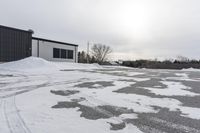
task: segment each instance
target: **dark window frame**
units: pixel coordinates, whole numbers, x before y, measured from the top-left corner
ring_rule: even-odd
[[[68,50],[67,53],[67,58],[70,59],[74,59],[74,51],[72,50]]]
[[[53,48],[53,58],[60,58],[60,49],[58,48]]]
[[[67,50],[65,49],[60,49],[60,58],[65,59],[67,59]]]
[[[53,58],[60,59],[74,59],[74,50],[71,50],[59,48],[53,48]]]

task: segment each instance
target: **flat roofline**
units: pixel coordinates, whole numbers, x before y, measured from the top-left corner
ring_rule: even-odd
[[[10,29],[11,30],[15,30],[23,32],[27,32],[33,34],[33,32],[28,30],[24,30],[16,28],[6,26],[0,25],[0,28]]]
[[[50,42],[55,43],[66,45],[68,45],[78,47],[78,45],[74,44],[67,43],[53,40],[45,39],[44,38],[32,37],[32,39],[37,40]]]

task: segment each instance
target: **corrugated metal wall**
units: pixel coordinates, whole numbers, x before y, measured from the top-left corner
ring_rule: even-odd
[[[23,59],[23,58],[31,56],[32,38],[32,33],[28,31],[25,31],[17,29],[7,27],[3,26],[0,26],[0,62],[14,61],[16,60]]]

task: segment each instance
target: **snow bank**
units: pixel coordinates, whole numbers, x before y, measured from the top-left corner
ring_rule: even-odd
[[[61,70],[78,69],[95,69],[102,68],[97,64],[81,64],[77,63],[59,62],[50,62],[41,58],[35,57],[30,57],[20,60],[6,63],[0,64],[0,70],[16,71],[23,72],[40,72],[44,73],[49,72],[53,72]]]
[[[194,72],[192,71],[196,72],[199,71],[200,73],[200,69],[190,68],[186,69],[182,69],[182,71],[189,71]]]
[[[45,70],[49,69],[54,70],[56,70],[55,66],[51,63],[43,59],[35,57],[30,57],[20,60],[6,63],[0,64],[0,69],[6,70],[17,71],[24,71],[43,70],[41,69]]]

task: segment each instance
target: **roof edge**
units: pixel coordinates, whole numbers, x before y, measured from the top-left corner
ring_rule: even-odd
[[[0,27],[8,29],[20,31],[25,32],[32,33],[32,31],[19,29],[17,28],[10,27],[6,26],[0,25]]]
[[[49,42],[62,44],[67,45],[74,46],[78,47],[78,45],[64,42],[58,41],[47,39],[35,37],[32,37],[32,39],[36,40],[45,41]]]

